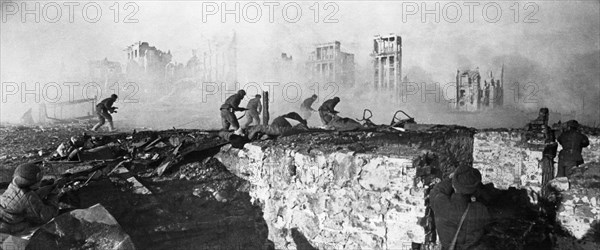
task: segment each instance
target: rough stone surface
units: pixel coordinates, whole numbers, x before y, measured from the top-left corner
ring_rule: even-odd
[[[489,131],[479,132],[474,135],[473,146],[473,167],[481,170],[483,183],[493,183],[497,188],[506,189],[510,187],[521,188],[529,188],[537,192],[540,191],[542,172],[538,162],[542,159],[543,143],[536,141],[525,142],[520,131],[516,130],[514,131]]]
[[[301,244],[292,233],[297,231],[314,247],[321,249],[396,249],[410,246],[412,242],[424,242],[425,232],[419,221],[425,214],[425,191],[428,187],[421,177],[424,168],[440,169],[420,162],[429,155],[436,155],[438,160],[428,163],[433,166],[445,161],[449,170],[443,169],[437,173],[440,177],[446,172],[450,172],[461,162],[470,164],[470,147],[456,147],[456,155],[448,154],[452,143],[470,138],[459,133],[444,131],[428,135],[436,139],[420,144],[406,143],[411,139],[390,138],[378,133],[371,134],[362,140],[368,149],[358,153],[356,145],[346,144],[343,137],[325,137],[329,139],[336,138],[335,145],[328,145],[326,139],[315,136],[310,140],[282,148],[278,143],[300,142],[303,138],[287,138],[283,141],[249,143],[241,150],[225,146],[216,157],[235,174],[249,181],[253,186],[249,194],[256,202],[262,203],[264,218],[269,228],[269,239],[273,241],[276,249],[297,249]],[[465,160],[457,160],[457,155],[469,155]]]
[[[519,131],[482,131],[474,135],[473,157],[474,159],[473,166],[481,171],[484,183],[493,183],[497,188],[504,189],[512,187],[540,192],[542,171],[539,166],[542,156],[543,147],[541,141],[525,141]],[[582,155],[586,163],[578,167],[568,181],[555,180],[552,182],[556,189],[561,193],[559,206],[556,216],[557,222],[570,234],[579,239],[595,240],[600,243],[600,238],[592,239],[590,235],[595,233],[600,222],[600,207],[597,200],[600,195],[600,136],[593,134],[588,134],[590,145],[582,150]],[[561,148],[559,144],[559,153]]]

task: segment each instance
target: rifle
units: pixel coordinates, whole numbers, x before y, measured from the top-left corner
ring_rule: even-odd
[[[57,180],[43,181],[40,187],[37,191],[38,195],[43,199],[50,194],[56,194],[59,198],[68,192],[79,189],[87,185],[95,175],[96,172],[105,168],[109,165],[105,162],[101,162],[101,164],[96,165],[91,168],[79,171],[71,172],[62,174]]]

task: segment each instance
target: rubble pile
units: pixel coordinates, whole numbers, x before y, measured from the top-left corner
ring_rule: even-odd
[[[134,250],[135,248],[131,239],[121,228],[117,222],[102,205],[97,204],[87,209],[79,209],[58,216],[48,224],[44,225],[33,234],[27,246],[28,249],[102,249],[127,250]]]
[[[46,178],[60,179],[65,176],[72,178],[68,194],[61,199],[61,208],[67,212],[74,208],[85,208],[101,203],[129,236],[137,249],[211,249],[215,248],[230,249],[263,249],[268,246],[267,231],[260,208],[250,202],[248,182],[232,174],[219,162],[212,157],[225,142],[216,132],[192,130],[170,130],[166,131],[147,131],[128,133],[82,135],[78,130],[72,134],[65,133],[48,145],[38,144],[29,138],[34,132],[15,135],[37,147],[56,149],[62,143],[68,143],[72,136],[85,140],[84,144],[93,146],[84,150],[87,155],[77,160],[70,160],[49,153],[42,163]],[[79,249],[99,244],[96,238],[75,234],[76,239],[63,238],[60,242]],[[48,232],[46,238],[69,237]],[[96,150],[108,146],[110,150]]]
[[[378,131],[372,132],[322,133],[301,134],[278,139],[248,144],[241,150],[225,146],[217,156],[233,173],[250,181],[252,185],[251,196],[263,205],[264,218],[269,227],[269,239],[273,241],[277,249],[293,249],[306,243],[298,239],[306,239],[309,244],[318,249],[392,249],[411,246],[412,242],[422,243],[426,233],[420,223],[425,215],[425,195],[435,176],[441,178],[451,172],[459,165],[472,163],[472,131],[466,128],[443,126],[420,132],[403,133]]]
[[[596,161],[583,164],[574,170],[574,173],[569,181],[569,188],[557,198],[560,202],[557,211],[557,219],[561,226],[570,234],[583,241],[590,242],[596,242],[595,247],[600,247],[600,162]],[[595,145],[600,146],[596,137]],[[589,143],[594,143],[591,139]]]
[[[20,164],[28,162],[41,160],[54,152],[59,145],[67,138],[84,132],[86,128],[82,125],[76,124],[63,124],[65,125],[43,126],[0,126],[0,163],[3,167],[0,170],[0,183],[5,182],[9,182],[15,167]]]

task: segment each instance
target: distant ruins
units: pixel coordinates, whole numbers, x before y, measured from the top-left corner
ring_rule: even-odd
[[[504,66],[501,67],[500,79],[495,79],[491,70],[486,80],[485,78],[482,85],[481,80],[481,75],[478,67],[474,70],[464,70],[466,71],[457,70],[456,81],[456,99],[455,108],[460,111],[466,111],[470,112],[496,108],[503,105],[503,84]]]
[[[143,42],[139,41],[131,45],[126,48],[128,62],[126,71],[128,76],[157,75],[164,75],[166,65],[171,62],[172,56],[170,51],[164,52],[153,46],[150,46],[148,42]]]
[[[306,63],[307,71],[311,73],[311,78],[315,81],[334,82],[342,84],[345,86],[353,86],[355,81],[355,75],[354,54],[343,52],[341,50],[341,45],[339,41],[335,41],[329,43],[317,44],[315,50],[311,52],[308,62]]]
[[[371,55],[373,58],[374,82],[374,87],[377,89],[395,89],[397,92],[402,81],[402,41],[400,36],[392,34],[385,36],[375,36],[373,43],[373,52]]]

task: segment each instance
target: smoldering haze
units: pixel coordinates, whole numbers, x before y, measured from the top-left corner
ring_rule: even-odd
[[[315,43],[339,40],[343,51],[354,53],[356,66],[356,85],[351,87],[341,86],[336,94],[343,99],[338,108],[343,116],[360,118],[363,108],[373,109],[376,123],[388,123],[396,109],[402,109],[415,116],[418,122],[437,123],[453,123],[481,127],[522,126],[530,113],[515,110],[534,110],[545,105],[559,112],[584,111],[587,124],[597,121],[600,96],[600,66],[598,59],[600,34],[598,2],[538,2],[537,23],[524,23],[525,9],[517,19],[510,8],[513,3],[501,2],[502,18],[496,23],[487,22],[479,15],[475,15],[473,23],[464,17],[458,23],[435,22],[434,16],[428,16],[424,22],[419,14],[402,19],[403,4],[390,2],[338,2],[337,23],[324,23],[322,10],[317,23],[309,8],[314,3],[299,3],[304,13],[297,23],[287,22],[278,15],[272,24],[264,18],[258,23],[237,22],[230,16],[225,23],[217,16],[211,16],[203,23],[201,1],[170,4],[169,2],[138,2],[137,23],[114,22],[109,3],[99,2],[104,14],[96,24],[77,19],[72,23],[63,17],[58,23],[39,22],[22,22],[20,17],[8,17],[1,30],[1,81],[21,83],[77,82],[87,84],[87,61],[105,59],[121,62],[125,69],[126,57],[123,49],[134,42],[146,41],[164,51],[171,50],[174,61],[185,63],[191,56],[191,50],[203,48],[210,44],[219,44],[219,39],[235,32],[237,37],[238,81],[243,85],[251,82],[262,83],[276,81],[283,85],[292,81],[303,87],[302,99],[311,95],[310,86],[302,67]],[[403,37],[403,73],[411,82],[443,85],[454,82],[457,69],[479,67],[483,76],[491,69],[496,75],[505,64],[505,104],[514,108],[491,115],[479,114],[459,115],[447,112],[447,103],[435,101],[416,94],[407,97],[404,102],[395,102],[385,93],[377,93],[372,90],[372,35],[394,33]],[[198,119],[185,126],[219,126],[218,108],[225,94],[212,95],[203,100],[201,83],[195,82],[163,92],[152,91],[153,85],[140,81],[135,103],[117,103],[120,109],[115,121],[125,120],[137,126],[168,128]],[[24,100],[12,96],[2,96],[1,121],[16,122],[27,109],[38,104],[30,95]],[[275,117],[297,107],[299,103],[284,100],[281,90],[275,93],[271,116]],[[299,69],[292,72],[274,72],[272,65],[282,52],[292,56]],[[510,86],[522,87],[529,83],[536,85],[535,102],[523,102],[533,92],[510,90]],[[323,99],[330,93],[321,92]],[[312,123],[318,123],[318,119],[313,117]],[[324,100],[319,99],[316,107]]]

